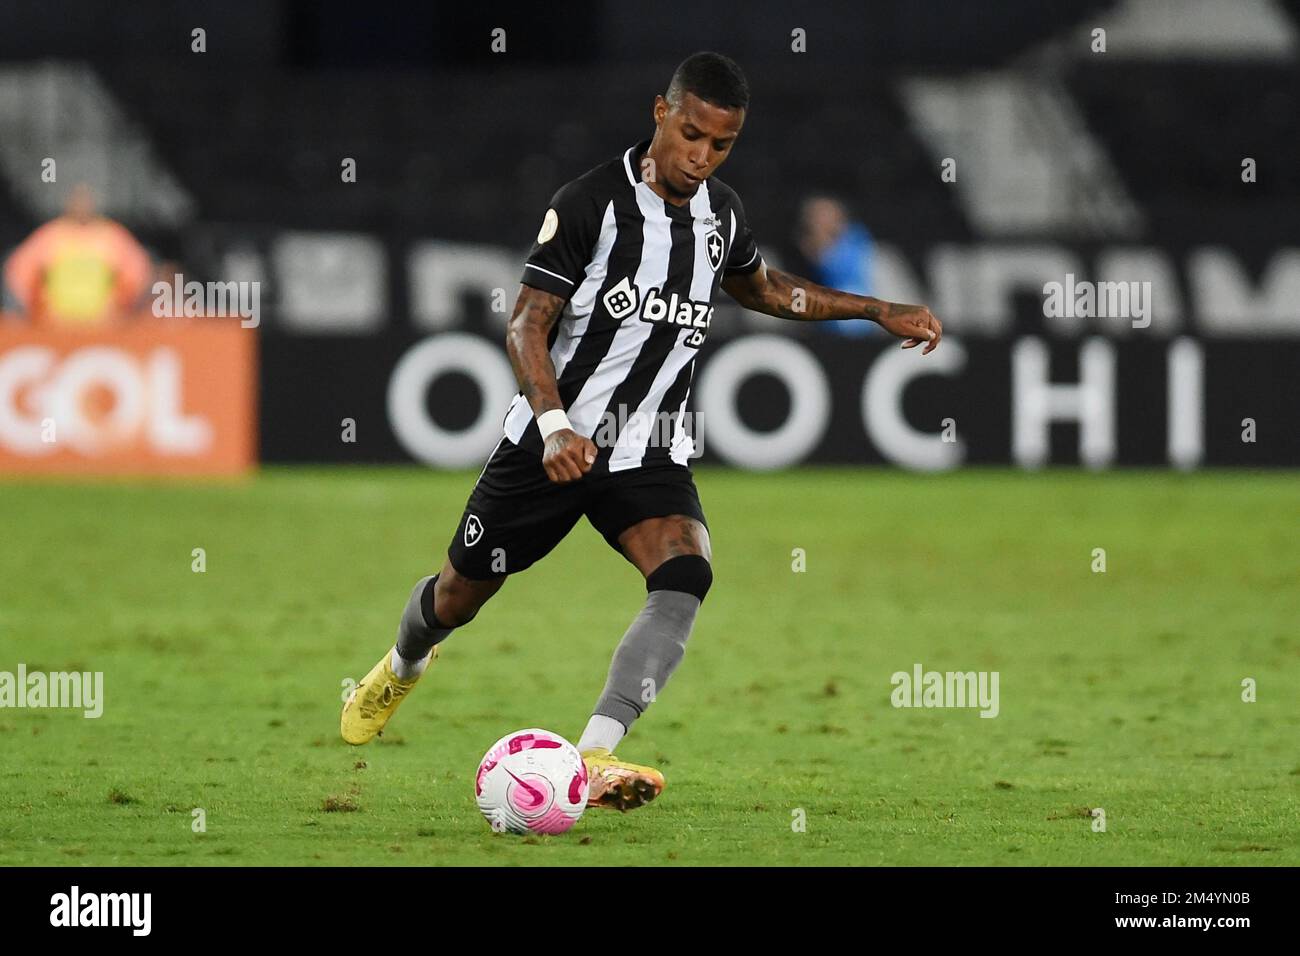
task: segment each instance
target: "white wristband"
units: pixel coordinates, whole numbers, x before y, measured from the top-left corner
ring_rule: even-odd
[[[544,413],[537,418],[537,423],[544,442],[552,433],[564,429],[572,430],[572,426],[565,411],[561,409],[554,409]]]

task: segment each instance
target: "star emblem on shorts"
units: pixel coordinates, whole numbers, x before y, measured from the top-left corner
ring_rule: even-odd
[[[464,535],[464,542],[467,547],[472,547],[482,536],[484,529],[481,521],[476,515],[470,514],[466,521]]]

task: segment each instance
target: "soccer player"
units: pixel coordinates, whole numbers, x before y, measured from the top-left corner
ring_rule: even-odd
[[[548,554],[583,516],[646,578],[647,599],[615,650],[605,685],[578,745],[590,773],[589,805],[629,810],[659,796],[665,783],[658,770],[617,759],[613,751],[677,667],[712,578],[708,528],[687,461],[694,446],[685,424],[695,356],[706,336],[719,286],[745,308],[792,320],[870,320],[927,354],[940,344],[941,324],[925,307],[891,303],[826,287],[765,266],[737,194],[713,175],[735,146],[749,107],[748,83],[735,61],[706,51],[682,62],[653,108],[654,135],[565,185],[553,196],[523,270],[522,284],[507,331],[507,348],[520,388],[505,416],[504,433],[474,486],[440,573],[419,580],[400,619],[396,643],[357,686],[343,707],[340,732],[348,743],[363,744],[379,733],[437,655],[437,644],[474,618],[507,579]],[[670,429],[644,427],[666,415]]]

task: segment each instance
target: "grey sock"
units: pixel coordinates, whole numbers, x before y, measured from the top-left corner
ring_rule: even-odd
[[[641,715],[662,689],[684,656],[685,646],[701,602],[696,596],[679,591],[655,590],[648,594],[645,606],[624,635],[613,656],[606,684],[593,712],[618,720],[627,728]]]
[[[428,655],[433,646],[439,643],[449,635],[453,628],[443,626],[434,615],[433,592],[438,575],[424,577],[417,583],[403,612],[399,625],[396,646],[399,656],[408,661],[419,661]]]

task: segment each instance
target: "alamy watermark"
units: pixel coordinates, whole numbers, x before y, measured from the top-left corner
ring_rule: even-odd
[[[256,328],[260,323],[260,283],[256,281],[200,282],[196,280],[185,281],[183,274],[175,273],[171,282],[161,281],[155,282],[152,287],[153,296],[152,313],[157,318],[239,316],[243,328]]]
[[[923,670],[921,663],[915,663],[912,672],[897,671],[891,677],[891,684],[895,686],[890,699],[895,708],[915,707],[938,708],[980,708],[980,718],[994,718],[1000,711],[999,694],[1000,673],[996,671],[939,672]]]
[[[102,715],[104,702],[103,683],[103,672],[28,672],[25,664],[20,663],[16,672],[0,671],[0,708],[61,708],[81,709],[86,719],[97,719]]]
[[[1074,273],[1066,273],[1065,282],[1046,282],[1043,287],[1043,315],[1050,318],[1131,318],[1133,328],[1144,329],[1150,326],[1152,307],[1152,283],[1148,281],[1112,281],[1094,282],[1087,280],[1076,281]]]
[[[148,892],[99,893],[81,892],[78,885],[72,885],[68,893],[55,893],[50,899],[51,911],[49,921],[52,927],[117,927],[130,928],[134,936],[149,936],[151,931],[152,894]]]
[[[615,409],[606,409],[591,435],[592,442],[599,448],[612,448],[616,459],[620,449],[637,458],[645,450],[653,448],[666,448],[674,457],[697,458],[703,454],[703,422],[701,414],[695,410],[645,411],[638,409],[630,411],[626,405],[621,404]]]

